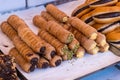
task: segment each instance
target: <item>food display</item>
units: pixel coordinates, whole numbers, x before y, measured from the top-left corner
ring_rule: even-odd
[[[117,59],[116,60],[117,56],[112,53],[109,49],[109,42],[113,45],[117,47],[119,50],[120,46],[120,8],[119,4],[120,2],[117,0],[86,0],[83,4],[78,6],[78,7],[74,5],[73,9],[69,8],[71,9],[71,16],[68,16],[67,11],[60,9],[61,5],[57,7],[55,5],[51,4],[46,4],[45,7],[41,7],[44,9],[39,9],[39,7],[36,7],[27,11],[26,10],[22,12],[24,14],[20,14],[21,12],[12,13],[7,15],[7,17],[6,17],[1,20],[0,29],[0,35],[4,36],[0,46],[0,49],[4,51],[4,48],[7,52],[8,50],[8,55],[0,55],[0,62],[4,61],[4,56],[6,57],[5,60],[7,60],[8,56],[12,57],[9,59],[13,65],[12,67],[10,66],[8,67],[15,68],[11,70],[12,73],[6,71],[6,73],[1,73],[0,80],[4,78],[3,74],[7,75],[6,79],[10,79],[14,78],[14,80],[18,80],[17,76],[16,69],[20,70],[20,72],[22,72],[26,78],[33,80],[39,80],[40,76],[43,80],[53,79],[51,80],[56,80],[56,76],[57,77],[61,79],[71,79],[76,78],[80,76],[81,77],[87,74],[103,68],[120,60],[119,58]],[[0,63],[1,68],[1,72],[3,70],[5,71],[2,65],[4,65],[6,69],[7,67],[7,61],[5,65]],[[104,59],[107,63],[110,62],[109,64],[103,63]],[[63,74],[64,73],[70,73],[67,75]],[[17,63],[17,68],[16,67],[15,62]],[[68,78],[68,75],[71,76],[72,77]],[[80,72],[80,75],[76,75]],[[31,79],[31,75],[33,76]],[[77,2],[72,1],[75,3]],[[36,10],[35,12],[33,11]],[[8,37],[8,42],[7,40]],[[78,71],[75,70],[80,70]],[[56,71],[57,73],[54,72]],[[7,74],[10,73],[9,75]],[[44,77],[41,76],[46,76]]]
[[[120,34],[119,30],[120,24],[119,26],[120,18],[120,11],[119,0],[85,0],[87,1],[83,4],[79,6],[75,9],[74,10],[72,13],[72,16],[76,16],[77,17],[81,20],[90,25],[97,30],[97,31],[102,33],[105,34],[107,41],[111,43],[117,47],[119,48],[119,43],[115,43],[117,42],[113,39],[115,37],[110,35],[113,35],[111,34],[116,35],[117,38],[118,36],[117,41],[119,41],[118,39],[120,36],[116,34]],[[110,38],[106,37],[109,36],[108,35],[112,37]],[[117,29],[117,33],[116,31]],[[106,45],[107,47],[107,44]]]

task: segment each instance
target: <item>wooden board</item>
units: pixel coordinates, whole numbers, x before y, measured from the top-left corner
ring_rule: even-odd
[[[77,59],[75,58],[71,60],[62,62],[63,63],[59,66],[54,68],[42,69],[36,69],[34,72],[28,73],[23,72],[19,67],[18,65],[18,69],[29,79],[27,80],[72,80],[76,78],[78,78],[93,72],[97,70],[101,69],[110,65],[119,61],[120,61],[120,57],[119,57],[115,55],[110,51],[107,52],[103,53],[99,53],[95,55],[90,55],[86,53],[84,57],[80,59]],[[38,15],[41,13],[39,12],[45,9],[42,5],[41,7],[32,8],[27,10],[15,12],[7,14],[0,16],[0,24],[3,20],[4,22],[9,16],[10,15],[15,14],[19,16],[20,17],[25,20],[25,21],[33,31],[36,35],[38,31],[38,29],[33,25],[32,20],[33,16]],[[0,29],[0,48],[4,53],[8,54],[9,51],[13,46],[12,42],[7,38],[7,36],[2,33]],[[83,0],[78,0],[80,1],[75,1],[65,4],[60,5],[58,6],[59,8],[60,9],[65,12],[69,15],[70,15],[72,10],[81,3],[83,3]]]

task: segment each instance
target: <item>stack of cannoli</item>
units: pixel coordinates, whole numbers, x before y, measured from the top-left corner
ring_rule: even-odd
[[[85,3],[79,6],[72,12],[72,16],[76,16],[77,17],[86,23],[90,25],[96,29],[97,31],[102,33],[106,35],[106,37],[107,41],[111,43],[117,47],[119,47],[120,45],[119,41],[120,41],[119,37],[120,32],[116,31],[116,29],[119,30],[120,26],[120,4],[119,0],[86,0]],[[115,35],[116,37],[116,38],[114,37]]]
[[[51,67],[59,66],[61,64],[62,60],[61,56],[57,55],[56,53],[57,53],[55,48],[40,37],[38,36],[34,33],[32,31],[23,20],[16,15],[12,15],[6,20],[8,21],[4,21],[1,25],[1,28],[2,32],[8,36],[8,37],[13,43],[15,47],[10,50],[9,53],[11,56],[15,57],[15,60],[16,62],[21,68],[23,70],[26,72],[30,72],[34,71],[35,68],[46,68],[50,66]]]
[[[46,11],[42,11],[40,15],[38,15],[34,16],[33,21],[34,25],[38,27],[40,29],[38,35],[43,39],[49,43],[57,49],[58,55],[61,55],[63,59],[65,59],[66,61],[67,55],[65,54],[72,54],[68,56],[76,55],[74,56],[78,57],[82,57],[86,51],[87,53],[94,54],[98,53],[100,50],[100,52],[104,52],[108,50],[109,46],[104,35],[98,32],[97,31],[96,29],[85,23],[79,19],[74,17],[66,17],[68,16],[67,15],[58,9],[58,8],[51,4],[48,4],[46,7]],[[60,47],[60,45],[62,45],[60,49],[64,50],[63,52],[59,50],[58,49],[58,43]],[[65,22],[63,19],[65,18],[63,17],[67,18]],[[74,34],[74,37],[72,37],[73,36]],[[67,38],[70,37],[72,38]],[[72,52],[74,53],[69,53]]]

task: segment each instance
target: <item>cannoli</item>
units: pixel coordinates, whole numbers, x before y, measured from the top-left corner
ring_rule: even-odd
[[[87,37],[87,38],[92,39],[93,39],[93,40],[97,38],[97,30],[89,25],[85,23],[79,19],[74,17],[70,17],[72,18],[69,18],[69,23],[75,28]]]
[[[119,48],[120,48],[120,28],[118,28],[106,34],[106,38],[108,42],[109,42],[115,46]]]
[[[7,20],[8,23],[17,31],[20,26],[24,26],[28,27],[22,19],[21,19],[16,15],[11,15]]]
[[[61,57],[56,55],[57,56],[52,57],[54,58],[50,60],[50,66],[55,67],[60,65],[62,61],[62,58]]]
[[[62,56],[62,60],[65,60],[63,61],[67,60],[71,60],[73,57],[75,53],[72,52],[74,51],[66,51],[64,56],[63,54]]]
[[[96,23],[91,26],[98,30],[98,32],[100,32],[104,34],[106,34],[112,31],[116,28],[120,26],[120,21],[115,21],[117,22],[103,24],[99,23]]]
[[[46,11],[42,11],[41,14],[41,15],[45,20],[50,21],[57,21],[53,16]]]
[[[75,53],[75,57],[80,58],[82,58],[83,57],[85,53],[85,49],[84,48],[80,46]]]
[[[46,26],[47,22],[43,17],[42,17],[38,15],[36,15],[35,17],[34,15],[33,22],[33,23],[36,27],[46,30],[47,24]]]
[[[16,31],[5,21],[1,24],[1,29],[3,33],[5,33],[12,41],[16,35],[17,36],[18,36]]]
[[[15,59],[9,55],[4,55],[3,53],[1,54],[0,55],[0,80],[18,80],[16,69],[16,66]]]
[[[97,44],[96,43],[94,40],[89,39],[82,34],[83,33],[77,32],[78,33],[74,34],[76,38],[80,43],[86,50],[90,50],[95,48]]]
[[[104,52],[108,51],[109,47],[109,44],[107,42],[104,46],[100,46],[99,49],[100,52]]]
[[[95,49],[87,50],[88,53],[93,55],[98,53],[99,49],[98,47],[93,48]]]
[[[63,12],[58,9],[58,8],[51,4],[48,4],[46,7],[46,9],[54,18],[60,22],[67,22],[68,18],[68,16]]]
[[[49,60],[48,62],[45,58],[41,57],[38,62],[38,63],[37,67],[40,68],[48,68],[49,66]]]
[[[102,6],[114,5],[115,4],[119,1],[117,0],[100,0],[98,1],[97,1],[91,4],[90,5],[91,8],[94,8]]]
[[[54,47],[55,47],[56,50],[58,55],[64,55],[66,50],[69,48],[64,44],[62,43],[53,36],[46,31],[41,29],[40,28],[38,35],[43,39]]]
[[[105,35],[98,32],[98,35],[96,40],[95,40],[97,44],[97,46],[104,46],[107,42],[106,43],[106,39]]]
[[[6,22],[4,22],[3,24],[2,22],[1,29],[13,42],[15,46],[19,52],[26,60],[32,64],[36,65],[38,61],[39,57],[39,56],[34,53],[31,49],[31,48],[28,47],[26,43],[23,42],[20,38],[20,36],[19,38],[15,30]]]
[[[44,53],[46,49],[45,45],[43,45],[43,40],[34,33],[33,33],[31,29],[30,31],[30,29],[26,27],[26,28],[23,26],[21,26],[18,30],[18,35],[20,36],[22,40],[26,42],[26,44],[32,48],[36,53],[40,53],[40,54]]]
[[[9,56],[10,55],[14,57],[17,64],[21,67],[23,71],[28,72],[26,73],[34,71],[35,67],[35,65],[33,65],[26,61],[20,54],[17,50],[16,48],[12,48],[9,52]]]
[[[67,44],[71,42],[72,42],[73,38],[74,40],[74,35],[70,32],[66,30],[60,25],[54,21],[48,21],[47,31],[51,34],[55,36],[55,37],[63,43]]]
[[[72,42],[68,44],[68,48],[74,52],[75,53],[78,49],[80,46],[80,45],[77,39],[74,38],[74,40]]]
[[[56,55],[56,51],[55,48],[48,43],[44,44],[46,45],[46,49],[44,53],[44,54],[41,55],[43,56],[47,59],[50,60]]]
[[[112,12],[110,13],[106,13],[97,15],[93,17],[94,20],[99,23],[111,23],[117,21],[119,21],[120,19],[120,12]]]
[[[30,29],[27,25],[22,19],[15,15],[13,15],[8,18],[8,22],[11,26],[12,25],[13,28],[16,29],[17,33],[18,31],[18,34],[23,41],[37,53],[44,53],[44,52],[46,48],[44,44],[43,46],[43,40],[34,33],[33,33],[32,29],[31,31]]]

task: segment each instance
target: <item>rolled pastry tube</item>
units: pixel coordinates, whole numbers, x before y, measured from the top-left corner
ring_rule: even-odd
[[[107,34],[106,33],[106,37],[107,41],[111,43],[115,46],[119,48],[120,48],[120,36],[119,38],[120,34],[120,27],[112,31]]]
[[[17,50],[16,48],[12,48],[9,52],[10,55],[16,58],[15,59],[15,60],[17,64],[21,67],[23,71],[28,72],[26,73],[34,71],[35,67],[35,65],[33,65],[26,61],[20,54]]]
[[[56,50],[58,55],[64,55],[66,50],[68,49],[67,45],[66,45],[62,43],[53,36],[46,31],[41,29],[40,28],[38,35],[39,36],[47,42],[53,46]]]
[[[94,40],[89,39],[82,34],[83,33],[77,32],[75,35],[76,38],[80,43],[86,50],[90,50],[95,48],[97,44]]]
[[[53,57],[50,61],[50,66],[55,67],[60,65],[62,61],[62,58],[59,56],[57,55]]]
[[[45,20],[50,21],[57,21],[51,14],[46,11],[42,11],[41,14],[41,15]]]
[[[83,57],[85,53],[85,49],[84,48],[80,46],[75,53],[75,57],[80,58],[82,58]]]
[[[100,52],[104,52],[108,51],[109,47],[109,44],[107,42],[104,46],[100,46],[99,49]]]
[[[106,38],[104,34],[98,32],[98,35],[96,40],[95,40],[97,44],[97,46],[104,46],[107,42],[106,43]]]
[[[24,26],[28,27],[27,24],[25,24],[24,20],[20,19],[17,15],[13,15],[9,16],[9,18],[7,20],[8,23],[17,31],[20,26]]]
[[[41,55],[43,56],[47,59],[50,60],[56,55],[56,51],[55,48],[48,43],[44,44],[46,45],[46,49],[44,53],[44,54]]]
[[[65,60],[63,61],[67,60],[71,60],[72,59],[74,55],[73,51],[66,51],[66,54],[64,55],[62,55],[62,60]],[[68,56],[68,54],[69,54],[69,55]]]
[[[18,34],[23,41],[37,53],[43,53],[45,50],[46,49],[42,42],[44,41],[34,33],[33,32],[22,19],[15,15],[13,15],[9,17],[8,20],[7,20],[10,25],[12,25],[12,26],[18,33]]]
[[[34,33],[33,34],[32,30],[29,30],[31,29],[23,26],[21,26],[18,30],[18,34],[25,43],[30,47],[37,53],[42,54],[45,52],[46,48],[44,44],[43,40]]]
[[[111,23],[117,21],[119,21],[120,19],[120,12],[113,12],[109,13],[106,13],[94,16],[93,19],[96,21],[94,22],[103,23]]]
[[[120,26],[120,21],[115,21],[117,22],[103,24],[99,23],[96,23],[91,26],[98,30],[98,32],[100,32],[104,34],[106,34],[112,31]]]
[[[80,45],[77,39],[74,38],[74,40],[72,42],[68,44],[68,48],[74,52],[78,51],[77,50],[80,46]]]
[[[94,8],[102,6],[107,6],[116,4],[118,1],[119,0],[100,0],[98,1],[97,1],[91,4],[90,5],[91,8]]]
[[[2,22],[1,29],[13,42],[13,43],[19,52],[26,60],[32,64],[37,64],[39,57],[39,56],[35,54],[27,44],[22,41],[14,29],[6,22],[4,22],[3,24]]]
[[[47,12],[49,12],[54,18],[60,22],[67,22],[68,21],[68,17],[65,13],[61,11],[55,6],[51,4],[48,4],[46,7]]]
[[[66,30],[59,24],[54,21],[48,21],[47,25],[48,23],[47,30],[48,32],[53,35],[60,41],[63,43],[67,44],[71,42],[72,42],[73,38],[74,40],[74,35],[70,32]]]
[[[36,15],[35,17],[34,15],[33,22],[33,23],[36,27],[46,30],[47,24],[46,26],[47,22],[43,17],[42,17],[38,15]]]
[[[96,47],[90,50],[87,50],[88,53],[94,55],[98,53],[99,49],[100,48]]]
[[[18,36],[16,31],[5,21],[1,24],[1,29],[3,33],[5,33],[12,41],[16,35],[17,36]]]
[[[82,16],[80,19],[86,23],[90,25],[93,25],[95,22],[92,15],[92,11]]]
[[[69,17],[69,22],[72,26],[83,34],[88,38],[94,40],[97,38],[97,30],[84,22],[81,20],[77,18],[73,17],[71,17],[70,19]]]
[[[38,68],[44,68],[44,69],[49,67],[50,63],[49,65],[49,60],[48,62],[45,58],[41,57],[40,58],[37,65]]]

